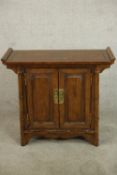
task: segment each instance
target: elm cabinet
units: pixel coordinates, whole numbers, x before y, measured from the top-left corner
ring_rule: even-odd
[[[11,69],[18,74],[19,93],[20,111],[21,140],[21,145],[26,145],[32,137],[60,138],[82,137],[94,145],[98,146],[99,142],[99,77],[99,73],[110,66],[114,62],[115,58],[109,46],[107,49],[103,50],[38,50],[40,51],[34,50],[30,51],[23,50],[21,51],[10,49],[6,52],[1,61]]]

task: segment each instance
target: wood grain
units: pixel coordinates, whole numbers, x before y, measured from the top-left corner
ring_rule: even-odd
[[[109,47],[105,50],[28,50],[20,50],[22,51],[12,49],[12,51],[7,60],[4,56],[2,59],[3,63],[7,65],[11,66],[18,65],[16,66],[23,65],[32,65],[30,66],[39,65],[56,65],[60,64],[69,65],[88,64],[92,65],[97,64],[110,64],[114,62],[115,58],[111,51],[111,50]],[[9,52],[9,51],[10,50],[6,51]]]

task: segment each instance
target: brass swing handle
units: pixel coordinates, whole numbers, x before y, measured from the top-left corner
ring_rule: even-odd
[[[53,94],[54,100],[54,104],[63,104],[64,102],[64,89],[54,89],[54,96]]]

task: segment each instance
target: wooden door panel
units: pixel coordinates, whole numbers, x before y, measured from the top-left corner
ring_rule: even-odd
[[[60,126],[63,128],[73,128],[86,127],[89,125],[90,113],[90,71],[87,69],[61,69],[59,73],[59,88],[63,88],[64,90],[64,103],[59,105],[60,109]]]
[[[59,120],[58,105],[53,103],[53,91],[58,88],[58,73],[56,70],[52,69],[28,69],[27,72],[26,78],[28,89],[27,87],[28,105],[30,119],[30,123],[32,128],[53,128],[58,127],[59,123],[58,122]]]
[[[65,89],[65,94],[68,94],[66,95],[65,96],[65,115],[67,119],[67,121],[78,121],[76,120],[82,121],[84,118],[84,116],[82,112],[83,112],[83,106],[82,104],[84,99],[83,96],[84,96],[83,92],[82,83],[83,85],[82,76],[76,75],[71,75],[67,77],[66,76]]]
[[[50,107],[49,98],[50,100],[49,93],[50,95],[49,90],[50,87],[48,79],[49,77],[45,74],[44,74],[40,76],[38,75],[32,78],[32,89],[34,89],[33,94],[32,92],[33,97],[32,95],[33,109],[34,114],[33,118],[34,116],[34,121],[49,121],[50,119],[51,114],[50,116],[50,114],[51,110],[50,112]],[[35,104],[36,102],[36,106]]]

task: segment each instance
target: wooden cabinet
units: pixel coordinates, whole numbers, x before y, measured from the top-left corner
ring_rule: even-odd
[[[107,50],[84,50],[60,51],[56,50],[52,51],[48,50],[32,51],[20,51],[9,49],[3,57],[2,62],[18,74],[19,90],[20,112],[21,140],[21,145],[26,145],[30,139],[30,138],[35,137],[58,138],[65,138],[76,137],[80,136],[84,138],[91,143],[95,145],[99,145],[99,137],[98,139],[99,130],[99,73],[110,66],[114,62],[115,58],[110,48],[105,49]]]

